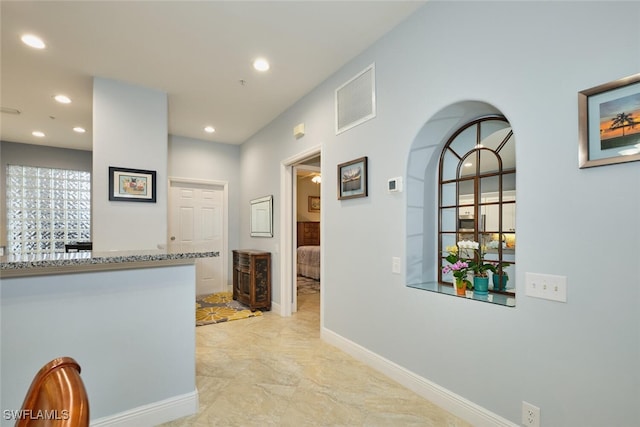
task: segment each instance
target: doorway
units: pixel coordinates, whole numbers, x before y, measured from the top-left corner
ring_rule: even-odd
[[[298,300],[298,295],[310,295],[320,293],[320,247],[321,179],[320,156],[317,156],[293,166],[294,174],[293,202],[295,223],[294,228],[294,247],[293,262],[296,266],[296,277],[293,291],[292,312],[297,312],[300,307]]]
[[[315,167],[320,167],[321,155],[321,146],[317,146],[282,161],[281,166],[281,194],[285,195],[281,199],[281,212],[280,219],[281,237],[280,246],[282,250],[282,256],[280,260],[280,265],[282,274],[280,286],[280,315],[285,317],[291,316],[297,309],[297,213],[296,174],[297,167],[311,161],[311,159],[317,158]],[[319,300],[322,301],[322,293]],[[322,218],[322,211],[319,216]],[[325,267],[321,266],[320,271]]]
[[[187,179],[169,178],[168,241],[170,245],[182,252],[199,251],[219,251],[220,257],[196,258],[196,297],[230,290],[227,281],[227,199],[227,182],[191,180]]]

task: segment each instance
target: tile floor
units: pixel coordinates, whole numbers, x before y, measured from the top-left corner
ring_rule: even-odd
[[[319,326],[319,293],[299,295],[299,311],[289,318],[284,318],[275,313],[265,312],[264,316],[198,327],[196,331],[196,378],[200,402],[199,413],[164,424],[163,427],[212,426],[452,426],[460,427],[468,424],[320,339]]]

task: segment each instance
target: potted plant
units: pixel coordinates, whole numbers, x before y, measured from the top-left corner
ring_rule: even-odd
[[[472,250],[476,255],[474,259],[468,261],[469,270],[473,272],[474,277],[473,282],[473,287],[474,293],[482,295],[488,294],[488,271],[496,272],[494,264],[490,262],[485,262],[483,249],[478,242],[472,241],[462,241],[458,243],[458,247],[467,250]]]
[[[504,269],[511,264],[507,262],[498,263],[500,262],[492,262],[493,266],[494,266],[492,278],[493,285],[493,289],[496,290],[502,291],[506,290],[506,286],[509,279],[508,273]]]
[[[455,279],[455,285],[456,295],[465,296],[467,288],[471,288],[471,282],[467,279],[469,268],[468,270],[469,264],[460,258],[460,252],[456,246],[446,248],[449,253],[445,258],[450,264],[442,267],[443,275],[452,272]]]

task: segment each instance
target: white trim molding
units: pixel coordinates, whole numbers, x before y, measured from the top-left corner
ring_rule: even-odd
[[[518,427],[514,423],[452,392],[425,378],[420,376],[393,362],[343,337],[328,329],[321,327],[321,338],[325,341],[345,352],[361,362],[384,374],[395,381],[456,416],[465,420],[476,427]]]
[[[112,415],[93,420],[89,423],[91,427],[130,427],[153,426],[174,420],[197,413],[199,408],[198,391],[194,390],[193,392],[188,393],[145,405]]]

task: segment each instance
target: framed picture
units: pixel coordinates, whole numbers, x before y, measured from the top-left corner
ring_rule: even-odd
[[[640,73],[579,92],[578,96],[579,116],[579,167],[582,168],[622,163],[640,160]]]
[[[156,203],[156,171],[152,171],[117,167],[109,167],[109,200],[115,201],[149,202]]]
[[[318,196],[308,196],[308,211],[311,212],[319,212],[320,210],[320,197]]]
[[[362,157],[345,163],[339,164],[337,168],[338,178],[338,198],[339,200],[363,197],[367,197],[367,157]]]

